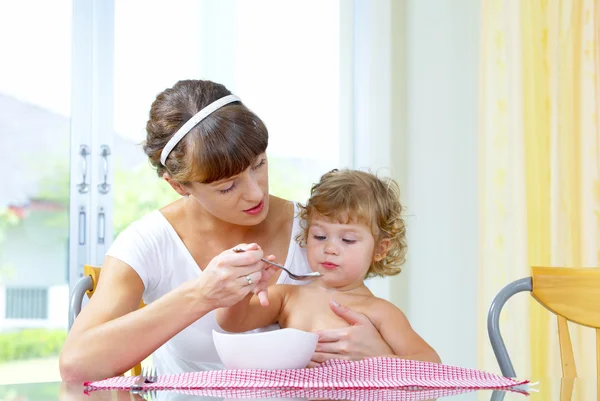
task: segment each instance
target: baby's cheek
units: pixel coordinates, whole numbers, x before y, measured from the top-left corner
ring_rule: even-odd
[[[316,246],[310,242],[307,242],[307,248],[306,246],[307,252],[307,258],[310,264],[311,262],[311,264],[315,261],[317,254],[318,251]]]

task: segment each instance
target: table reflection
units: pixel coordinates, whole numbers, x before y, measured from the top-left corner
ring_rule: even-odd
[[[535,384],[529,390],[529,397],[517,391],[468,390],[421,390],[417,391],[395,390],[316,390],[312,389],[298,390],[268,390],[262,389],[248,390],[194,390],[160,391],[143,397],[131,394],[127,391],[92,391],[86,393],[82,383],[36,383],[0,386],[0,401],[166,401],[230,401],[256,399],[260,400],[295,401],[329,400],[352,401],[419,401],[423,400],[468,401],[579,401],[597,399],[597,377],[576,379],[552,379],[534,380]]]

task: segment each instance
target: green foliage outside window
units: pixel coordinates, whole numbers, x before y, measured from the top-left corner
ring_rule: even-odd
[[[114,200],[113,217],[114,236],[116,236],[132,222],[161,207],[179,198],[178,194],[162,179],[158,177],[154,169],[146,163],[142,163],[134,168],[127,170],[117,168],[114,174],[114,181],[112,187]],[[303,201],[308,197],[311,183],[304,172],[300,171],[285,159],[275,158],[269,158],[269,175],[270,193],[283,198],[298,201]],[[37,198],[55,202],[68,208],[69,202],[69,167],[67,162],[57,162],[40,180],[42,186]],[[64,232],[68,232],[68,218],[67,214],[62,213],[48,219],[45,224],[64,228]]]
[[[13,331],[0,333],[0,363],[13,360],[21,360],[37,358],[43,358],[58,355],[67,335],[66,329],[58,329],[54,330],[46,329],[24,329]]]

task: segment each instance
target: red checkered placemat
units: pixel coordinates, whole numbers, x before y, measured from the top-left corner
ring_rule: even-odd
[[[481,371],[434,363],[383,357],[354,361],[330,360],[315,368],[309,369],[281,370],[216,370],[160,376],[155,383],[146,384],[144,388],[148,390],[181,389],[410,389],[499,389],[529,383],[525,380],[516,380]],[[100,381],[85,383],[89,390],[112,389],[129,389],[137,378],[120,376]]]

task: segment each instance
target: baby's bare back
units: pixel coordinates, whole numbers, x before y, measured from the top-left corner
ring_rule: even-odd
[[[329,302],[332,300],[357,312],[363,313],[371,318],[370,314],[377,303],[378,299],[371,294],[367,295],[353,295],[332,291],[326,291],[322,289],[313,287],[310,284],[302,286],[295,286],[291,285],[287,289],[287,300],[280,316],[279,323],[282,328],[294,328],[306,331],[315,331],[339,328],[350,326],[345,320],[338,316],[331,310]]]

